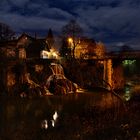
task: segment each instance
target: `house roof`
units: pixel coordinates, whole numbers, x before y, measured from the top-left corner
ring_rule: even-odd
[[[32,50],[37,50],[44,49],[44,48],[49,51],[49,47],[47,46],[46,39],[37,39],[25,33],[22,34],[22,35],[17,38],[19,39],[16,39],[8,41],[4,41],[0,42],[0,48],[14,48],[19,47],[18,44],[19,43],[20,45],[20,41],[23,42],[20,40],[25,39],[31,40],[30,41],[30,42],[26,47],[25,45],[26,48],[30,46],[32,48],[34,49]],[[24,45],[24,42],[23,43]]]
[[[22,33],[21,36],[19,36],[17,40],[19,41],[20,39],[26,37],[31,40],[33,40],[37,39],[25,33]]]

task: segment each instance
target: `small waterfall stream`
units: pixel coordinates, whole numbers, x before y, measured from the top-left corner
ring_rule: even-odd
[[[60,64],[52,63],[51,62],[50,66],[49,66],[52,72],[52,74],[46,79],[45,80],[45,84],[42,85],[38,84],[32,80],[29,73],[25,74],[24,78],[24,82],[22,86],[22,88],[20,92],[20,96],[22,97],[26,97],[27,96],[33,98],[31,97],[36,96],[53,95],[63,95],[69,93],[75,93],[77,89],[78,85],[74,83],[65,77],[63,68]]]
[[[76,84],[71,81],[65,77],[63,68],[60,64],[52,63],[51,63],[50,67],[52,71],[53,74],[49,76],[49,78],[47,80],[46,84],[50,92],[54,94],[63,94],[72,93],[76,92],[76,88],[77,88]]]
[[[54,75],[64,75],[63,67],[59,64],[53,63],[51,63],[50,67]]]

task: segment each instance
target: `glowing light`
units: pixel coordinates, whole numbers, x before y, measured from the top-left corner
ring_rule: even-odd
[[[130,94],[126,94],[122,97],[124,97],[125,101],[129,101],[131,98]]]
[[[58,117],[58,114],[56,110],[53,116],[53,119],[55,122]]]
[[[53,120],[51,120],[52,126],[53,127],[55,127],[55,124],[58,117],[58,114],[56,110],[55,113],[53,115]]]
[[[125,87],[125,93],[123,97],[125,100],[125,101],[129,101],[131,98],[131,88],[132,87],[129,86]],[[127,84],[132,84],[130,83],[129,83]]]
[[[41,58],[46,59],[58,59],[59,57],[59,56],[58,52],[54,49],[50,49],[50,51],[48,51],[42,50],[41,53]]]
[[[70,43],[74,42],[73,41],[73,40],[70,36],[68,39],[69,44]]]
[[[53,120],[51,120],[53,128],[55,125],[55,121]]]
[[[135,60],[124,60],[122,63],[125,65],[131,65],[135,63],[137,61]]]
[[[76,91],[76,93],[82,93],[86,92],[86,90],[81,88],[77,88]]]
[[[48,128],[48,124],[47,120],[43,120],[45,121],[42,121],[41,126],[42,128],[47,129]]]

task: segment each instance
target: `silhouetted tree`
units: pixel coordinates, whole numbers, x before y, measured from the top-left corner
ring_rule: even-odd
[[[14,32],[9,26],[4,23],[0,23],[0,41],[11,40],[15,33]]]
[[[50,50],[54,44],[54,39],[53,34],[51,29],[49,29],[47,37],[47,40],[46,38],[49,48]]]
[[[67,58],[71,57],[71,50],[68,46],[68,43],[66,38],[63,38],[62,41],[62,45],[60,49],[60,55],[63,57]]]
[[[79,40],[81,36],[82,32],[82,28],[81,27],[76,21],[77,20],[70,20],[69,23],[62,27],[62,33],[64,37],[68,39],[69,38],[73,39],[72,40],[72,44],[73,44],[71,49],[72,51],[72,57],[75,58],[74,51],[75,53],[75,49],[79,42]]]

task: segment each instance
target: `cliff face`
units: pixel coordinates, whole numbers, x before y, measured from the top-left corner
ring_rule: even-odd
[[[72,62],[67,62],[63,63],[63,66],[66,77],[67,77],[72,81],[78,84],[80,87],[85,88],[89,88],[98,87],[102,86],[103,82],[102,84],[103,74],[103,69],[101,64],[97,63],[86,62],[70,61]]]
[[[1,80],[2,84],[4,85],[2,90],[1,90],[5,95],[16,96],[21,96],[19,95],[26,96],[41,96],[46,94],[47,93],[58,94],[56,95],[66,94],[70,92],[75,92],[76,90],[76,84],[75,84],[70,80],[66,77],[63,71],[63,67],[59,64],[58,64],[53,60],[48,60],[36,59],[38,60],[24,61],[20,61],[10,64],[11,63],[8,64],[4,67],[0,69],[2,73],[0,73],[0,77],[4,77]]]

